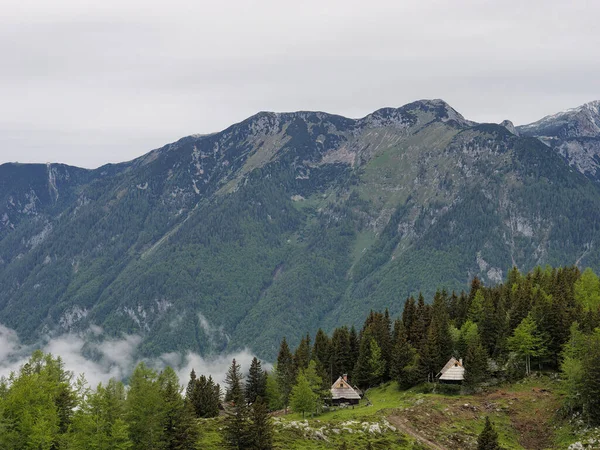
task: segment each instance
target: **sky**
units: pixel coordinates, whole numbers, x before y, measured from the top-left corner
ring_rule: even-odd
[[[319,110],[358,118],[382,107],[397,107],[422,98],[442,98],[470,120],[497,123],[508,118],[516,124],[529,123],[547,115],[600,98],[600,26],[600,2],[593,0],[506,0],[502,1],[476,0],[305,0],[297,3],[278,0],[162,1],[88,0],[0,0],[0,162],[59,162],[91,168],[107,163],[129,160],[186,135],[218,131],[259,111]]]

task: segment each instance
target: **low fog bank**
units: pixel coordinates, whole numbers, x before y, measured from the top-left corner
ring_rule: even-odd
[[[0,376],[8,377],[12,371],[17,371],[28,360],[34,350],[39,349],[46,353],[61,357],[65,364],[66,369],[73,372],[75,377],[82,373],[91,387],[96,387],[99,382],[105,383],[111,378],[126,380],[140,360],[158,371],[169,365],[176,370],[182,385],[186,385],[192,368],[199,375],[212,376],[215,381],[222,384],[233,357],[242,366],[242,370],[246,373],[254,356],[247,348],[233,353],[205,357],[192,352],[184,353],[166,353],[154,358],[138,358],[138,348],[142,341],[142,337],[138,335],[124,335],[119,339],[103,338],[103,329],[97,326],[92,326],[84,333],[69,333],[54,337],[44,337],[39,343],[29,346],[22,344],[17,333],[13,330],[0,324]]]

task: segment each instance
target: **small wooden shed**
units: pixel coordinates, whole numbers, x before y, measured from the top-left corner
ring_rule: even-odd
[[[438,375],[439,381],[443,383],[452,383],[459,384],[464,381],[465,369],[463,365],[462,359],[457,360],[456,358],[452,357],[441,370]]]
[[[331,403],[334,405],[338,405],[343,403],[352,404],[358,404],[361,397],[360,392],[354,388],[348,383],[348,379],[346,373],[337,379],[333,384],[331,388]]]

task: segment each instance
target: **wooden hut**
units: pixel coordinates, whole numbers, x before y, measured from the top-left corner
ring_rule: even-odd
[[[337,379],[333,384],[331,388],[331,403],[334,405],[338,405],[344,403],[353,405],[358,404],[361,397],[360,393],[361,392],[354,388],[348,383],[348,379],[346,373]]]
[[[450,383],[459,384],[464,381],[465,369],[462,362],[462,359],[457,360],[456,358],[452,357],[441,370],[438,375],[439,381],[443,383]]]

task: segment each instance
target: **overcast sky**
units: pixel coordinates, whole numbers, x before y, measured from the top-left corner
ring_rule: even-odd
[[[396,107],[421,98],[443,98],[470,120],[498,122],[508,117],[517,124],[532,122],[542,116],[600,98],[600,2],[596,0],[506,0],[502,1],[468,0],[439,1],[409,0],[301,0],[135,1],[119,0],[0,0],[0,162],[61,162],[88,167],[131,159],[185,135],[218,131],[259,111],[320,110],[358,118],[386,105]]]

